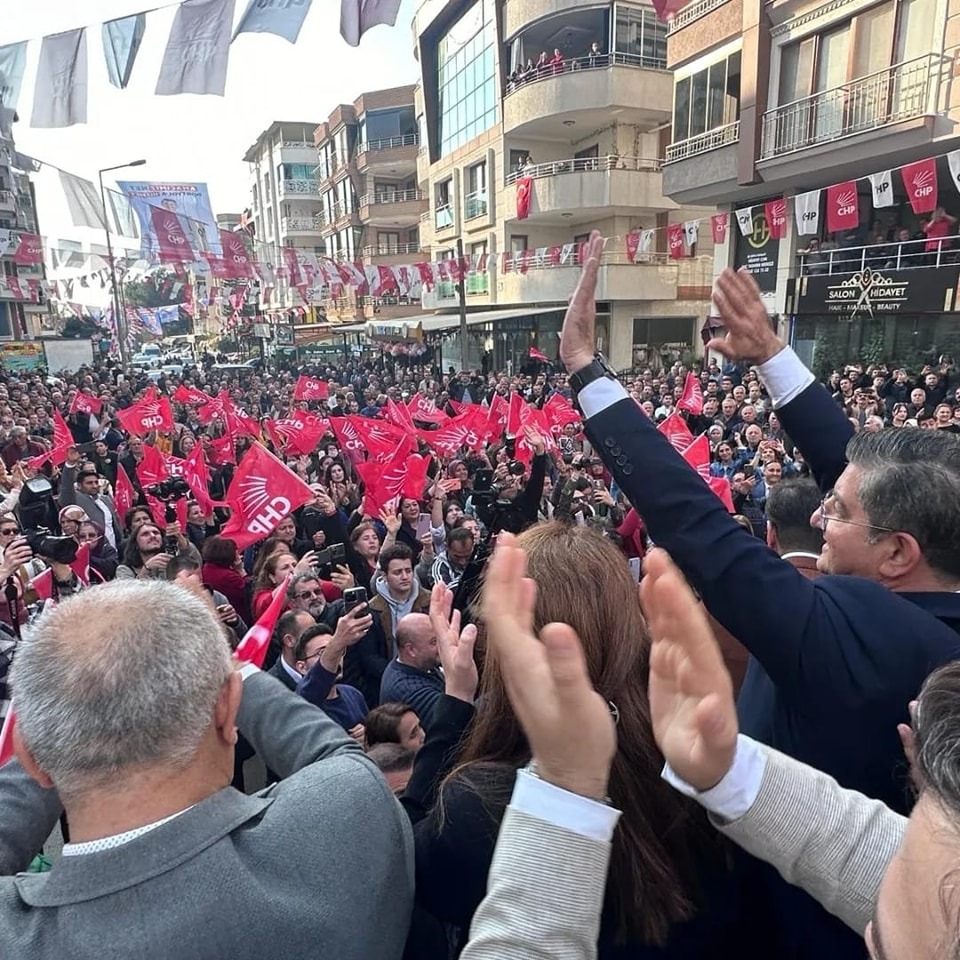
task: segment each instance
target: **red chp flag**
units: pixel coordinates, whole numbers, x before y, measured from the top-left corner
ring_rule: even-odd
[[[235,279],[251,279],[255,277],[254,268],[241,235],[232,231],[220,230],[219,234],[227,275]]]
[[[859,228],[859,207],[856,181],[851,180],[827,187],[827,228],[829,232],[840,232]]]
[[[302,411],[295,411],[290,417],[263,421],[268,435],[278,449],[283,450],[287,455],[294,456],[310,454],[316,449],[317,445],[329,428],[329,421]]]
[[[547,356],[542,351],[532,345],[529,349],[528,354],[531,359],[541,362],[547,363],[551,362]]]
[[[14,744],[13,733],[16,720],[12,701],[3,722],[2,728],[0,728],[0,767],[12,758],[14,754]],[[50,575],[52,580],[52,571],[47,571]]]
[[[236,464],[235,440],[232,434],[228,434],[218,439],[211,440],[209,444],[210,462],[213,465]]]
[[[54,430],[50,451],[26,461],[28,467],[38,469],[44,465],[48,459],[54,464],[59,465],[66,461],[67,449],[75,443],[72,433],[58,410],[54,410],[53,414]]]
[[[900,171],[910,204],[915,214],[928,213],[934,211],[937,205],[938,185],[935,158],[929,158],[901,167]]]
[[[329,386],[328,382],[302,375],[297,380],[294,393],[294,399],[298,401],[304,401],[327,400],[329,397]]]
[[[786,235],[786,199],[781,198],[765,202],[764,209],[770,235],[772,239],[783,239]]]
[[[212,398],[203,391],[196,388],[186,386],[181,384],[177,386],[172,395],[172,398],[175,402],[189,404],[206,404],[211,402]]]
[[[524,220],[528,218],[531,208],[533,189],[533,177],[522,177],[516,180],[516,211],[518,220]]]
[[[92,414],[94,415],[99,414],[102,408],[102,402],[100,399],[78,391],[74,396],[68,411],[68,415],[79,413],[88,415]]]
[[[114,502],[120,517],[123,518],[128,510],[133,506],[137,499],[137,495],[132,483],[123,466],[118,463],[116,481],[114,485]]]
[[[705,481],[709,481],[710,475],[710,450],[709,441],[706,434],[700,434],[682,453],[683,458]]]
[[[20,233],[19,238],[19,244],[13,258],[14,262],[19,265],[40,265],[43,261],[43,251],[41,237],[35,234],[27,233]]]
[[[729,215],[726,213],[711,215],[711,229],[713,242],[717,244],[725,243],[727,231]]]
[[[262,667],[277,622],[286,605],[286,591],[290,578],[289,574],[282,583],[275,588],[269,605],[257,621],[246,633],[236,648],[236,656],[242,662],[249,662],[258,667]]]
[[[698,378],[692,372],[687,374],[685,381],[682,395],[678,403],[677,407],[679,411],[685,411],[695,415],[702,415],[703,405],[703,398],[702,387]]]
[[[676,450],[681,453],[689,447],[694,438],[687,425],[678,413],[672,413],[656,428],[665,435]]]
[[[157,238],[159,258],[161,263],[177,263],[193,262],[195,258],[194,252],[187,238],[187,233],[179,216],[171,211],[155,206],[151,208],[151,219]]]
[[[233,512],[220,534],[235,540],[240,551],[270,535],[281,521],[302,505],[314,499],[315,494],[309,486],[259,443],[254,442],[238,465],[225,499]]]
[[[202,445],[197,444],[183,463],[182,475],[184,479],[205,516],[210,514],[216,505],[210,496],[209,489],[210,476],[208,466],[204,458]]]
[[[636,258],[639,251],[640,241],[640,233],[636,231],[627,232],[626,239],[626,249],[629,263],[636,262]]]
[[[154,393],[125,410],[118,410],[117,416],[125,430],[132,435],[142,436],[158,430],[165,431],[173,430],[174,424],[170,402],[166,397],[157,397]]]
[[[735,510],[732,498],[731,488],[728,480],[724,477],[710,477],[707,482],[711,490],[715,493],[725,506],[729,513],[734,514]]]
[[[671,224],[667,226],[667,236],[669,256],[674,259],[679,259],[683,257],[685,253],[685,245],[683,224]]]

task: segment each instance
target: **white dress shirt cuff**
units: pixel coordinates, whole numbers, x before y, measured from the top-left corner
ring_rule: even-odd
[[[524,770],[518,770],[510,806],[517,810],[585,837],[609,843],[621,813],[613,807],[570,792],[530,774]]]
[[[242,680],[246,680],[250,676],[261,671],[259,669],[254,663],[247,663],[241,668],[240,673]]]
[[[694,799],[709,812],[726,821],[736,821],[748,812],[756,801],[761,787],[766,764],[766,754],[756,742],[741,734],[738,738],[734,760],[730,769],[717,785],[707,791],[701,792],[683,780],[665,763],[661,777],[683,794]]]
[[[607,377],[603,377],[591,382],[580,391],[577,398],[584,415],[587,419],[597,415],[607,408],[628,397],[628,393],[620,383]]]
[[[815,376],[802,362],[790,346],[788,346],[756,368],[771,398],[773,409],[779,409],[794,399],[815,381]]]

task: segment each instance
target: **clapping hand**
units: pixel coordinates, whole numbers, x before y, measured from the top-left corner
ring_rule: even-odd
[[[473,703],[479,681],[477,668],[474,658],[474,649],[477,633],[476,627],[472,624],[460,629],[461,616],[459,611],[452,610],[453,593],[444,583],[437,583],[431,592],[430,619],[438,641],[438,653],[444,673],[446,695]]]
[[[600,801],[606,796],[611,764],[616,751],[616,730],[608,705],[592,686],[580,640],[569,625],[555,623],[544,626],[538,641],[533,628],[536,593],[535,581],[526,578],[526,555],[510,534],[501,534],[487,571],[482,600],[483,617],[488,630],[488,641],[501,669],[507,693],[526,735],[541,778],[566,790]]]
[[[646,556],[640,598],[653,640],[650,659],[649,698],[654,736],[666,760],[677,775],[700,791],[710,789],[720,781],[733,764],[738,730],[732,683],[704,612],[677,568],[663,550],[656,549]]]

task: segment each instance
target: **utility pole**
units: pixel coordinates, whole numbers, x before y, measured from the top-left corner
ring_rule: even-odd
[[[459,303],[460,327],[460,359],[461,371],[466,372],[468,368],[467,315],[466,310],[466,294],[465,290],[466,278],[462,239],[458,237],[457,242],[457,255],[460,278],[457,288]]]

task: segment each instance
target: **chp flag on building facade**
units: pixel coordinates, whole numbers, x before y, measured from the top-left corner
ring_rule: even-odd
[[[311,488],[259,442],[254,442],[242,459],[235,472],[225,499],[232,512],[220,535],[236,540],[238,549],[242,551],[270,535],[283,520],[301,506],[314,499],[315,495]]]
[[[891,207],[895,205],[892,177],[892,170],[886,170],[869,176],[874,208],[881,208]]]
[[[721,213],[711,216],[711,231],[714,244],[721,244],[725,242],[726,238],[729,218],[727,213]]]
[[[857,229],[859,225],[859,201],[856,181],[850,180],[829,186],[827,190],[827,231],[832,232],[843,232]]]
[[[785,198],[781,197],[764,203],[764,212],[771,238],[777,240],[783,239],[786,234],[786,227],[787,215]]]
[[[679,259],[683,257],[685,253],[685,233],[683,224],[671,224],[666,227],[668,249],[670,258]]]
[[[746,207],[735,211],[735,217],[742,237],[749,237],[753,232],[753,212],[752,207]]]
[[[797,233],[802,236],[818,236],[820,225],[820,205],[821,193],[819,189],[796,195],[794,199],[794,210]]]
[[[930,213],[937,208],[938,182],[935,158],[928,158],[904,166],[900,168],[901,175],[910,205],[915,214]]]

